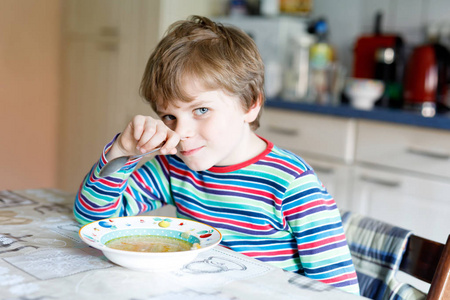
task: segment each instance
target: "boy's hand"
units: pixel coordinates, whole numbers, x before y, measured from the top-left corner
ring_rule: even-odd
[[[108,160],[121,156],[136,155],[144,153],[161,146],[160,154],[176,154],[176,147],[180,140],[180,136],[175,132],[170,129],[161,121],[148,116],[136,115],[130,122],[114,143],[107,155]]]

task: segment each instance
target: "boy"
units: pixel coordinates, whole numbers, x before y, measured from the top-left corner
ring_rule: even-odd
[[[85,179],[76,198],[74,212],[76,219],[81,223],[110,217],[134,215],[158,208],[166,204],[175,205],[178,217],[196,220],[218,228],[223,236],[222,245],[247,255],[287,270],[296,272],[357,294],[358,284],[336,204],[318,180],[313,170],[299,157],[275,146],[269,141],[255,134],[264,99],[264,67],[255,44],[247,35],[238,29],[217,24],[206,18],[195,16],[188,21],[180,21],[171,26],[150,57],[141,84],[141,92],[161,120],[146,116],[135,116],[124,130],[105,147],[102,157]],[[104,178],[98,174],[106,162],[116,157],[147,152],[161,145],[160,154],[135,170],[138,160],[131,161],[120,170]]]

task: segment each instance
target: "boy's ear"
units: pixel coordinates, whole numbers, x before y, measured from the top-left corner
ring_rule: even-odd
[[[250,123],[254,121],[258,116],[259,113],[261,109],[262,100],[262,96],[260,95],[255,103],[253,104],[245,115],[245,119],[243,120],[247,123]]]

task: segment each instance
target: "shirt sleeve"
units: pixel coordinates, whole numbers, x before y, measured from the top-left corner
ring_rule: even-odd
[[[79,223],[84,224],[101,219],[115,217],[135,215],[148,211],[157,209],[167,203],[172,203],[170,194],[168,192],[168,179],[163,170],[164,164],[161,158],[156,157],[137,170],[136,167],[140,159],[130,160],[126,165],[116,172],[106,177],[100,177],[99,173],[108,161],[106,156],[117,136],[112,141],[105,146],[101,157],[97,163],[91,169],[84,179],[75,198],[74,209],[74,214],[75,218]]]
[[[356,274],[342,224],[341,218],[338,209],[334,200],[319,181],[316,175],[312,170],[308,170],[297,177],[290,185],[285,194],[282,206],[283,213],[296,239],[302,271],[308,277],[329,284],[351,293],[359,294],[359,288]]]

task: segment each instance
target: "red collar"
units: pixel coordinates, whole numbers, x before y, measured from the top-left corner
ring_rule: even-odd
[[[255,163],[272,151],[273,147],[273,143],[262,137],[258,136],[260,138],[264,141],[267,145],[266,149],[263,152],[256,156],[246,161],[234,165],[226,166],[215,166],[211,167],[208,171],[218,173],[225,173],[235,171],[243,168]]]

